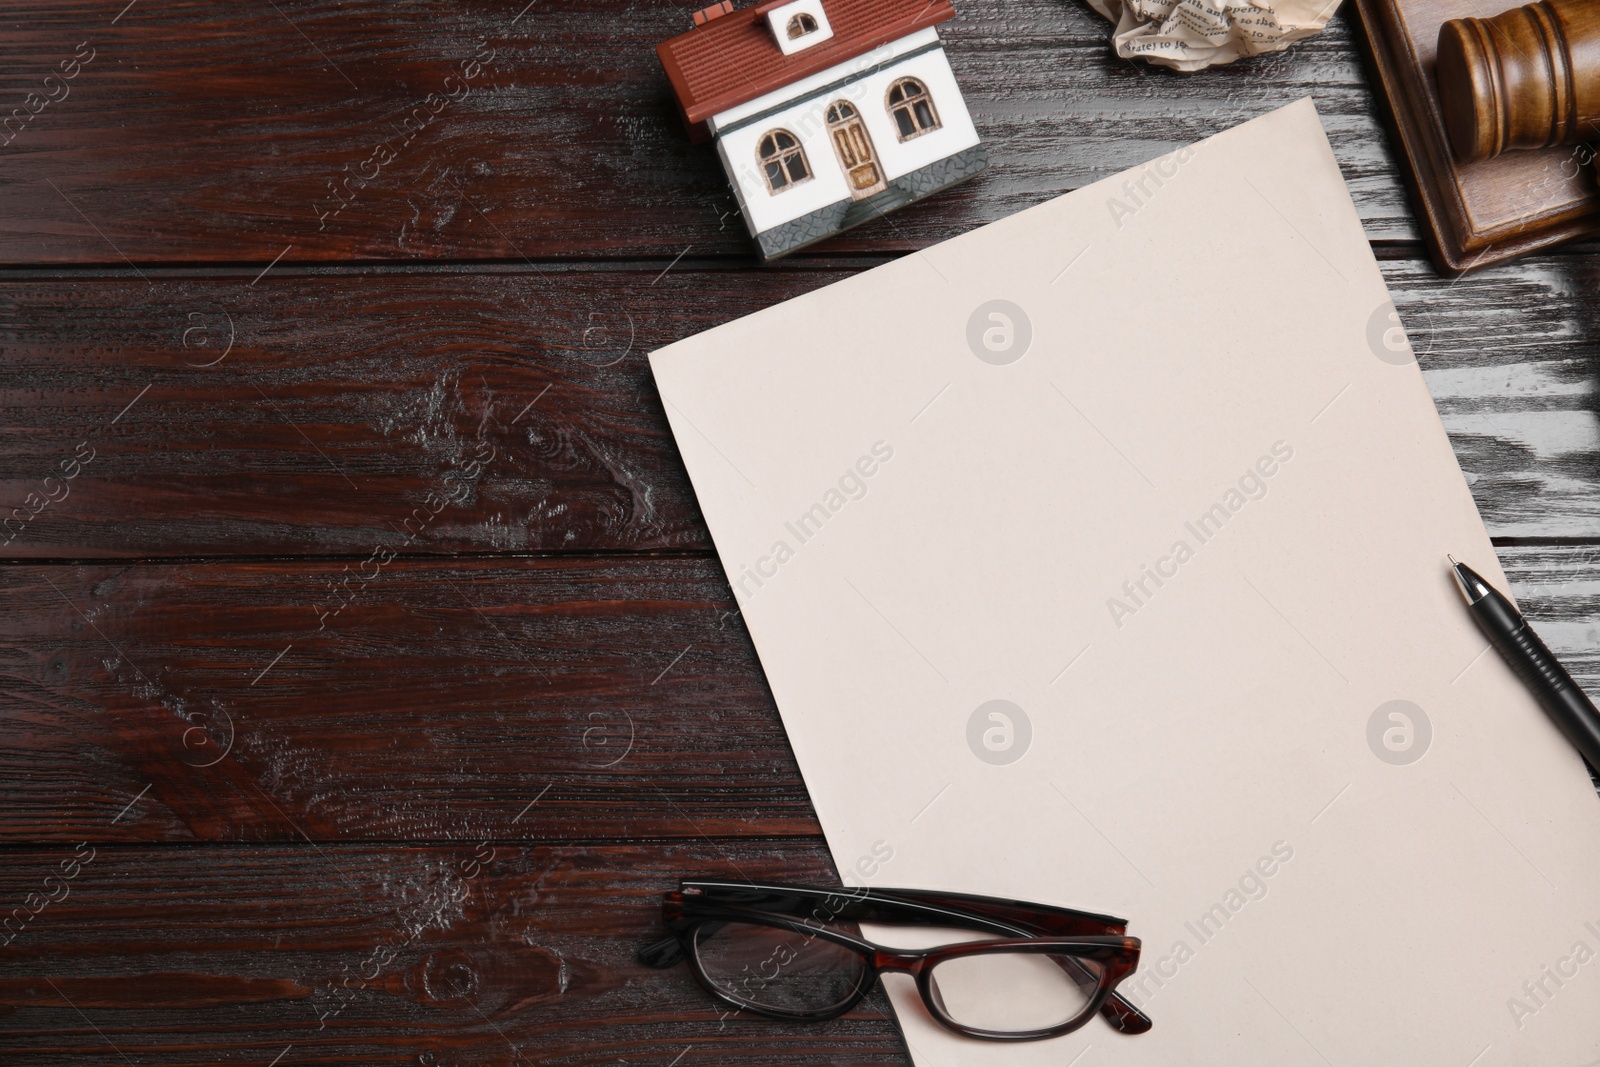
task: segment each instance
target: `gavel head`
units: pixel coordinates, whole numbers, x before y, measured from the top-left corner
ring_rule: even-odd
[[[1488,19],[1464,18],[1449,20],[1441,26],[1437,47],[1436,78],[1444,123],[1456,157],[1464,163],[1491,158],[1511,149],[1532,149],[1579,142],[1600,136],[1600,0],[1539,0]]]

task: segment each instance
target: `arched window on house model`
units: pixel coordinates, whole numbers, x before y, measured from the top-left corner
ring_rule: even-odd
[[[941,124],[927,88],[922,82],[914,78],[904,78],[895,82],[890,88],[887,95],[887,106],[894,120],[899,140],[903,142],[939,128]]]
[[[769,190],[773,195],[812,177],[804,150],[794,135],[785,130],[777,129],[769,132],[760,139],[758,146],[758,155]]]
[[[794,16],[787,22],[787,35],[790,40],[795,40],[801,38],[817,31],[819,27],[818,21],[812,14],[802,13]]]

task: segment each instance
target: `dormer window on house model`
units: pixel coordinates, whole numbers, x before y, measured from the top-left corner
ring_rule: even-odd
[[[764,259],[771,260],[969,178],[987,167],[987,159],[935,28],[955,14],[949,0],[767,0],[739,10],[726,0],[694,14],[694,28],[657,46],[692,140],[714,141],[748,227]]]
[[[833,31],[823,0],[779,0],[779,2],[757,5],[755,10],[763,14],[780,52],[786,55],[794,55],[832,39]]]

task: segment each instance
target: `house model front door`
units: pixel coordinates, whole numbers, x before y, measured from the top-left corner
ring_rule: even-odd
[[[881,168],[877,162],[869,134],[854,104],[841,100],[830,106],[826,114],[830,135],[840,162],[848,177],[853,199],[861,199],[881,191],[887,186]]]

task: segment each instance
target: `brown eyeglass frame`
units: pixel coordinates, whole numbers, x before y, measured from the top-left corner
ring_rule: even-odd
[[[1151,1030],[1151,1019],[1116,992],[1116,986],[1137,969],[1141,945],[1139,939],[1126,936],[1126,921],[1115,917],[1000,898],[896,889],[833,889],[781,884],[755,884],[692,880],[663,896],[662,917],[672,935],[641,948],[636,958],[648,967],[667,968],[687,959],[698,983],[717,1000],[760,1015],[786,1020],[825,1021],[849,1012],[868,994],[883,971],[912,974],[926,1009],[942,1026],[962,1035],[992,1041],[1026,1041],[1054,1037],[1077,1030],[1098,1012],[1120,1033],[1135,1035]],[[818,937],[852,950],[866,965],[858,986],[841,1004],[823,1012],[787,1012],[743,1001],[718,986],[703,972],[695,947],[696,930],[708,922],[744,921]],[[1000,951],[1049,952],[1102,964],[1097,978],[1086,968],[1073,977],[1083,985],[1091,978],[1096,986],[1085,1007],[1076,1016],[1056,1026],[1028,1031],[991,1031],[966,1026],[950,1017],[932,981],[932,968],[950,959]],[[919,951],[893,950],[824,927],[824,922],[961,928],[1005,935],[1002,939],[959,943]]]

